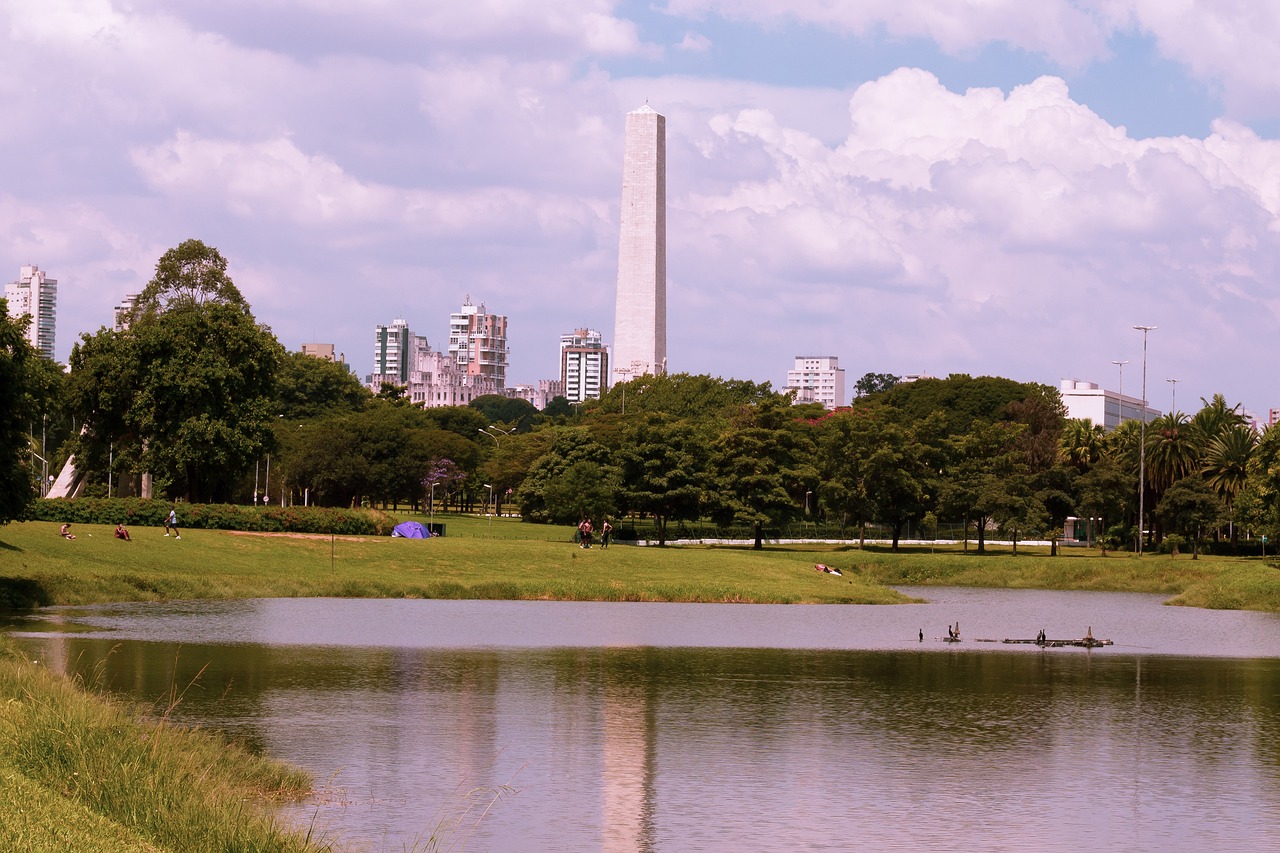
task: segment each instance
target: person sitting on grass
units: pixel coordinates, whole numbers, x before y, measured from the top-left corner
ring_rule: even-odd
[[[63,523],[60,530],[60,535],[67,540],[75,540],[76,537],[69,531],[71,527],[70,523]]]
[[[129,533],[122,523],[119,523],[115,529],[115,538],[127,541],[132,541]]]

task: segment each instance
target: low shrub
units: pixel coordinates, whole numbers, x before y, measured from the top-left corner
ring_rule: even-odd
[[[177,504],[179,528],[326,534],[380,536],[389,535],[398,520],[384,511],[368,509],[340,509],[320,507],[258,507],[222,504]],[[38,499],[30,505],[26,518],[30,520],[112,525],[122,523],[128,526],[161,526],[174,504],[163,500],[132,498],[81,498]]]

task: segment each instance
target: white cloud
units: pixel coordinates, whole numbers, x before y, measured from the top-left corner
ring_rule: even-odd
[[[837,4],[825,0],[668,0],[666,8],[670,14],[698,19],[713,14],[730,19],[745,20],[773,26],[795,23],[814,24],[830,30],[867,37],[882,29],[893,37],[930,39],[950,54],[972,54],[991,42],[1003,42],[1024,50],[1043,54],[1067,66],[1078,66],[1106,54],[1105,34],[1094,15],[1068,0],[985,0],[979,3],[958,3],[953,0],[862,0]]]
[[[677,49],[688,52],[704,53],[710,50],[712,46],[711,40],[705,36],[701,34],[693,32],[686,32],[681,42],[677,45]]]

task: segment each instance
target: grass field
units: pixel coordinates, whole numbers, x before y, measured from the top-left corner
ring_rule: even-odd
[[[680,546],[667,548],[622,546],[584,550],[572,545],[572,528],[524,524],[514,519],[441,516],[450,534],[431,540],[250,534],[188,529],[178,541],[153,528],[134,529],[134,542],[116,541],[107,526],[75,525],[76,541],[60,539],[55,523],[31,522],[0,527],[0,606],[33,606],[135,600],[312,596],[789,603],[898,603],[906,600],[892,585],[932,585],[1151,592],[1168,595],[1175,604],[1280,612],[1280,571],[1258,558],[1143,556],[1070,549],[1053,558],[1043,549],[1020,547],[1016,558],[1007,549],[980,556],[956,546],[907,548],[896,554],[883,547],[817,544],[769,547],[761,551],[735,547]],[[843,578],[814,571],[815,562],[842,569]]]

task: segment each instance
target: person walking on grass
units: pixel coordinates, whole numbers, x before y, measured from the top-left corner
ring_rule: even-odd
[[[165,537],[169,537],[171,530],[175,539],[180,540],[180,535],[178,531],[178,521],[176,513],[176,505],[171,510],[164,523],[165,533]]]

